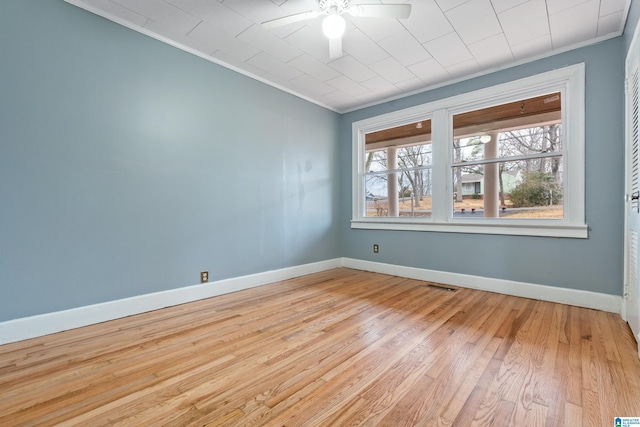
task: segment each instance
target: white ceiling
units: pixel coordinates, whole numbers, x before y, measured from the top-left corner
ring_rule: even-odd
[[[617,36],[622,34],[631,0],[355,0],[351,3],[412,3],[410,19],[357,18],[346,15],[347,27],[343,40],[344,56],[335,60],[329,59],[329,44],[321,29],[322,17],[268,31],[261,29],[261,22],[296,13],[317,9],[318,0],[64,0],[99,15],[339,112],[344,112],[424,90]]]

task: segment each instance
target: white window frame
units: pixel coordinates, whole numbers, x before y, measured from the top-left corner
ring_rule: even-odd
[[[581,63],[575,65],[409,108],[354,122],[352,128],[353,163],[352,168],[352,216],[351,227],[355,229],[377,229],[539,236],[579,238],[588,238],[588,228],[585,221],[585,64]],[[563,131],[563,175],[564,214],[562,219],[514,219],[486,218],[470,219],[453,217],[453,182],[451,178],[453,127],[453,115],[462,112],[555,92],[561,92],[561,108]],[[370,133],[429,119],[432,121],[432,184],[432,217],[365,217],[364,174],[365,135]]]

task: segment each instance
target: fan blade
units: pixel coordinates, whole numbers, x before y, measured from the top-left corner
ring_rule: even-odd
[[[320,11],[308,11],[275,19],[268,21],[262,23],[262,28],[266,30],[274,29],[282,26],[305,20],[312,19],[320,15]]]
[[[405,19],[409,17],[411,12],[411,4],[391,4],[387,5],[375,4],[360,4],[358,5],[354,5],[349,9],[349,13],[353,16],[362,17],[376,17],[399,18]]]
[[[342,48],[342,40],[341,36],[336,38],[331,38],[329,39],[330,45],[330,59],[335,59],[339,58],[343,55]]]

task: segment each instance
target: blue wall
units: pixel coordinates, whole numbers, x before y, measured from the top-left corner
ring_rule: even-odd
[[[341,119],[341,139],[343,182],[349,182],[351,175],[351,128],[354,121],[513,80],[580,62],[586,62],[586,220],[589,227],[589,239],[577,239],[424,232],[357,230],[350,229],[351,209],[351,187],[344,184],[342,195],[342,244],[344,256],[399,265],[593,291],[621,296],[623,278],[623,173],[624,135],[623,128],[624,98],[623,85],[624,75],[623,60],[625,52],[622,37],[605,42],[463,82],[343,115]],[[380,253],[374,255],[371,248],[374,243],[380,244]]]
[[[338,115],[319,107],[59,1],[3,0],[0,4],[0,284],[0,321],[199,283],[199,271],[209,269],[211,281],[333,258],[340,252],[337,222],[339,215]]]

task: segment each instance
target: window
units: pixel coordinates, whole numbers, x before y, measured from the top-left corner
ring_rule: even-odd
[[[530,235],[586,238],[587,229],[584,219],[584,65],[580,64],[509,83],[360,121],[353,124],[354,163],[353,168],[353,228],[362,228]]]

